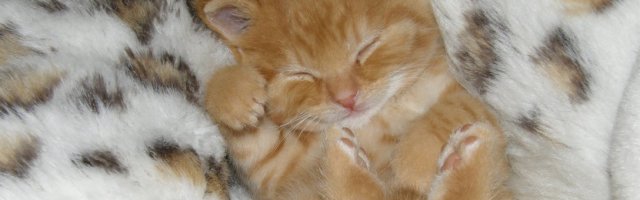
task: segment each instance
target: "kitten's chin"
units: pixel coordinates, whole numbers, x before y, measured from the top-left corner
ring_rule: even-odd
[[[364,110],[353,112],[349,114],[342,120],[338,122],[338,125],[348,128],[353,129],[357,129],[367,124],[370,120],[377,112],[380,109],[368,109]]]

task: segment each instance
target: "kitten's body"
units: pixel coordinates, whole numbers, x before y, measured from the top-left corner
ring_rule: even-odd
[[[494,120],[484,107],[464,91],[447,72],[439,36],[427,2],[416,0],[390,1],[353,0],[349,1],[327,0],[299,1],[213,0],[196,2],[200,15],[209,26],[223,36],[236,55],[239,64],[216,73],[209,84],[209,94],[228,94],[207,96],[207,108],[214,119],[227,127],[226,136],[233,159],[258,197],[264,199],[408,199],[426,198],[428,194],[435,199],[458,199],[463,195],[473,195],[482,199],[504,198],[508,196],[502,185],[507,170],[502,151],[501,135],[488,124],[495,125]],[[448,151],[441,153],[450,135],[458,126],[479,121],[489,122],[458,131],[461,139],[449,141]],[[333,125],[348,127],[356,132],[353,138]],[[259,122],[259,118],[264,112],[260,106],[267,101],[267,118]],[[471,177],[478,176],[484,178],[455,179],[461,173]],[[461,190],[471,190],[471,193],[457,194]],[[483,159],[474,159],[480,152]]]
[[[231,155],[255,194],[260,199],[425,199],[431,190],[433,181],[438,174],[438,167],[442,167],[442,163],[437,163],[439,158],[444,157],[442,151],[455,129],[467,123],[486,121],[494,125],[494,119],[482,106],[445,73],[441,73],[441,88],[436,88],[439,93],[427,99],[434,106],[417,107],[409,93],[387,105],[365,125],[354,130],[359,146],[363,149],[370,164],[370,168],[358,165],[358,158],[344,158],[350,156],[336,146],[341,135],[335,131],[328,131],[321,134],[314,132],[301,133],[279,127],[268,119],[261,122],[255,130],[238,132],[230,130],[226,130]],[[486,137],[483,145],[493,145],[492,149],[476,157],[481,158],[467,164],[470,168],[465,172],[455,172],[483,176],[475,186],[464,185],[471,178],[465,175],[445,186],[437,185],[445,191],[458,186],[466,190],[482,185],[487,190],[468,193],[462,193],[474,198],[465,199],[508,199],[509,195],[503,185],[508,171],[503,152],[504,146],[500,132],[494,131],[481,136]],[[440,199],[462,199],[458,196],[437,198]],[[488,196],[486,192],[494,192],[495,196]],[[491,177],[493,172],[498,171],[499,175]]]

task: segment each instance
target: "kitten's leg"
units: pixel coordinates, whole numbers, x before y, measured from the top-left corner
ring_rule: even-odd
[[[255,128],[264,114],[264,105],[267,99],[266,91],[265,87],[266,83],[264,79],[254,68],[245,66],[229,66],[214,73],[207,85],[207,90],[205,98],[205,107],[211,118],[219,124],[238,132],[248,128]]]
[[[334,128],[328,133],[329,139],[327,154],[327,163],[325,170],[327,194],[329,199],[350,200],[367,199],[369,200],[384,199],[384,191],[382,183],[377,178],[370,170],[370,163],[365,151],[359,145],[351,131],[347,129]]]
[[[457,130],[451,137],[447,145],[444,149],[438,162],[438,174],[433,182],[429,197],[430,200],[463,200],[468,199],[472,200],[507,199],[512,199],[505,185],[509,173],[509,169],[505,154],[505,142],[500,132],[495,129],[490,125],[485,123],[466,124]]]

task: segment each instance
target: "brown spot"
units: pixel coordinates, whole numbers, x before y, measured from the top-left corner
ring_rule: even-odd
[[[17,108],[20,108],[29,110],[36,105],[44,103],[49,100],[54,89],[58,84],[63,76],[61,72],[55,71],[42,72],[24,71],[8,71],[0,75],[0,115],[9,113]]]
[[[495,50],[495,42],[499,34],[506,31],[506,28],[487,15],[484,11],[477,10],[466,14],[467,26],[466,31],[459,36],[464,46],[455,54],[456,62],[454,66],[457,71],[461,72],[470,83],[477,89],[480,94],[484,94],[492,81],[496,76],[497,71],[494,66],[499,62],[499,58]]]
[[[213,157],[207,158],[207,164],[206,168],[205,175],[207,182],[206,194],[221,194],[225,199],[229,199],[228,195],[226,195],[228,190],[228,184],[230,180],[230,172],[228,163],[226,158],[221,162],[216,161]]]
[[[155,89],[173,89],[182,92],[189,102],[197,103],[197,93],[199,89],[199,84],[194,74],[185,62],[169,54],[164,54],[160,59],[154,58],[154,56],[149,53],[142,55],[136,55],[130,49],[126,49],[128,59],[125,63],[126,68],[131,75],[144,84]]]
[[[7,138],[9,137],[0,138],[0,143],[3,145],[0,145],[0,173],[6,173],[20,178],[24,178],[27,174],[30,167],[31,162],[36,159],[39,151],[39,142],[36,137],[30,136],[19,136],[14,138]]]
[[[81,98],[82,102],[90,108],[93,112],[98,113],[100,112],[100,108],[106,108],[122,110],[125,108],[123,94],[120,88],[116,87],[114,91],[109,91],[109,90],[104,79],[101,75],[95,75],[94,77],[86,80],[82,83],[82,92]]]
[[[152,144],[148,150],[149,155],[154,159],[160,161],[159,170],[163,172],[169,178],[185,178],[192,181],[193,184],[197,186],[206,186],[206,194],[216,194],[225,199],[229,199],[226,186],[229,176],[229,171],[226,160],[219,164],[213,157],[207,158],[202,166],[202,161],[194,150],[189,148],[180,148],[178,144],[168,141],[164,139],[160,139]]]
[[[158,13],[163,6],[165,1],[159,0],[111,0],[109,3],[109,11],[113,11],[123,21],[135,32],[138,39],[142,44],[148,44],[152,37],[154,22],[158,17]]]
[[[108,172],[113,173],[126,173],[127,171],[113,153],[108,151],[93,151],[93,152],[82,154],[78,160],[73,161],[76,165],[80,165],[80,164],[91,167],[101,168]]]
[[[29,48],[22,45],[20,41],[21,39],[20,35],[15,31],[15,25],[10,23],[8,24],[0,24],[0,65],[4,64],[8,59],[15,57],[23,56],[28,54],[33,51]]]
[[[579,61],[579,57],[580,55],[570,39],[562,29],[559,28],[553,32],[546,41],[544,46],[537,50],[536,56],[532,56],[533,61],[544,70],[557,87],[568,95],[572,103],[581,103],[588,100],[589,86],[589,81],[590,77],[585,72]]]
[[[37,5],[50,13],[58,12],[63,11],[68,9],[66,5],[57,0],[50,0],[46,1],[41,1],[37,2]]]

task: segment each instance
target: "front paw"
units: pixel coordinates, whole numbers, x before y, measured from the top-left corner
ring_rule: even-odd
[[[265,113],[265,104],[267,100],[266,83],[262,76],[253,69],[248,67],[232,66],[221,70],[215,73],[209,82],[205,102],[207,111],[216,122],[233,130],[238,131],[256,127]]]

